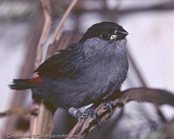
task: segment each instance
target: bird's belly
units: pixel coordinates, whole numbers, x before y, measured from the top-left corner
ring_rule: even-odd
[[[88,101],[91,101],[91,103],[98,100],[102,99],[105,95],[106,93],[110,93],[114,88],[115,90],[120,88],[121,83],[118,82],[121,82],[118,76],[120,73],[116,70],[118,69],[112,69],[100,68],[100,71],[96,70],[90,71],[89,73],[91,74],[86,75],[83,80],[84,85],[86,81],[87,90],[86,88],[82,93],[84,97],[85,95],[87,100],[88,98]]]
[[[107,66],[107,68],[104,66],[97,66],[97,65],[92,68],[86,70],[84,74],[77,79],[76,80],[64,79],[58,80],[53,82],[48,80],[44,80],[46,81],[40,89],[42,89],[38,92],[42,92],[41,94],[46,100],[51,101],[52,105],[57,108],[58,107],[80,107],[92,103],[101,99],[107,95],[107,94],[111,95],[113,91],[114,90],[119,89],[126,76],[127,72],[123,73],[123,71],[116,66]]]
[[[128,67],[120,64],[121,63],[117,63],[113,62],[114,63],[106,63],[106,65],[103,64],[96,68],[101,70],[95,70],[99,72],[96,72],[95,75],[95,79],[93,81],[93,89],[91,91],[91,99],[94,101],[96,101],[105,97],[107,97],[113,94],[114,91],[120,89],[121,85],[124,81],[127,75],[127,73]]]

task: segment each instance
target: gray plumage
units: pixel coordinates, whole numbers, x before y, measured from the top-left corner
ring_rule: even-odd
[[[128,62],[126,54],[125,46],[127,41],[124,39],[117,41],[112,42],[114,43],[108,44],[110,43],[99,38],[90,38],[83,44],[77,44],[81,50],[77,49],[76,51],[80,51],[81,58],[73,59],[71,60],[75,63],[82,64],[82,71],[78,71],[77,77],[72,77],[76,79],[71,79],[64,77],[58,78],[57,80],[53,81],[47,78],[43,79],[43,85],[39,86],[38,91],[42,92],[42,96],[47,100],[57,102],[53,105],[56,107],[80,107],[94,102],[107,96],[112,94],[114,90],[119,89],[122,83],[125,79],[127,74],[128,66]]]
[[[121,85],[126,78],[128,69],[128,61],[126,53],[126,41],[125,37],[127,33],[122,27],[115,23],[106,22],[102,22],[94,25],[90,28],[88,30],[80,41],[70,46],[65,50],[60,51],[60,54],[53,56],[47,60],[36,70],[41,78],[41,85],[37,85],[32,88],[42,96],[46,101],[50,102],[55,108],[60,107],[67,108],[72,107],[76,107],[76,108],[104,99],[113,94],[114,91],[120,89]],[[111,40],[111,36],[116,34],[115,38]],[[14,90],[16,85],[12,85]]]

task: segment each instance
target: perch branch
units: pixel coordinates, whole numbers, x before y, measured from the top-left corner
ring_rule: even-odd
[[[30,135],[45,134],[51,134],[51,133],[53,126],[53,116],[54,110],[46,106],[42,101],[42,100],[39,100],[39,104],[38,101],[39,96],[32,96],[34,97],[33,102],[32,108],[37,108],[39,109],[39,113],[36,117],[35,115],[31,116],[30,124],[31,122],[30,131]],[[47,10],[52,8],[50,8],[50,1],[43,0],[41,1],[43,6],[45,18],[47,18],[48,19],[44,21],[46,22],[44,27],[38,47],[38,51],[36,61],[36,65],[39,65],[41,61],[42,49],[41,43],[47,38],[48,33],[50,29],[51,23],[50,13],[52,13]],[[55,36],[58,34],[64,21],[74,6],[77,1],[78,0],[73,0],[73,1],[67,10],[67,11],[63,17],[60,24],[58,26],[56,30]],[[53,44],[53,48],[57,48],[56,47],[58,48],[58,45],[54,44]],[[51,51],[50,55],[52,55],[56,52],[52,51]],[[53,38],[53,43],[55,43],[56,41],[56,36],[54,40]],[[48,47],[48,50],[53,49],[52,48],[52,47],[49,49]],[[38,93],[34,93],[32,94],[36,94]],[[48,57],[47,55],[46,57]],[[50,45],[49,46],[50,48]]]
[[[157,105],[168,104],[174,106],[174,95],[166,91],[157,89],[139,88],[133,88],[135,89],[130,89],[123,92],[118,93],[113,97],[115,98],[113,101],[113,109],[114,113],[119,107],[121,107],[129,101],[136,100],[134,101],[143,102],[149,102],[159,104]],[[89,117],[86,119],[80,119],[79,121],[70,132],[69,135],[69,136],[76,135],[77,137],[77,139],[82,139],[91,131],[95,128],[97,128],[96,127],[95,123],[94,125],[89,124],[93,121],[93,118]],[[103,104],[101,104],[93,111],[97,112],[98,115],[102,123],[103,122],[108,119],[109,114],[109,110],[105,109],[105,105]]]

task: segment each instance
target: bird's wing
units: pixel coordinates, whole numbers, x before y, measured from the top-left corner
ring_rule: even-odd
[[[52,79],[56,79],[60,77],[75,78],[77,78],[81,72],[85,65],[86,60],[82,52],[80,52],[80,50],[77,45],[72,45],[72,48],[70,45],[67,50],[62,50],[61,49],[60,54],[55,55],[51,57],[39,66],[38,69],[35,70],[35,72],[38,72],[39,76],[42,77],[46,77]]]

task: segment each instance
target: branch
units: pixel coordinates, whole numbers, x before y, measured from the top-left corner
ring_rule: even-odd
[[[80,33],[76,33],[72,31],[65,31],[61,33],[58,42],[57,40],[53,43],[55,44],[50,44],[47,51],[46,58],[46,59],[53,55],[54,54],[58,54],[59,52],[58,50],[66,49],[66,47],[72,44],[77,42],[78,41],[80,40],[83,35]]]
[[[33,99],[35,105],[33,105],[33,108],[38,108],[39,110],[39,114],[37,116],[33,115],[32,116],[31,118],[30,135],[45,134],[51,134],[51,133],[53,126],[53,116],[54,110],[48,107],[47,106],[47,105],[42,102],[41,101],[39,106],[37,100],[38,99],[34,100]],[[53,47],[49,47],[47,52],[47,56],[46,57],[50,56],[54,54],[59,51],[56,50],[64,49],[71,44],[74,43],[80,39],[82,35],[80,34],[68,31],[65,32],[61,33],[61,36],[59,40],[53,45],[50,45]],[[39,96],[34,97],[37,98],[39,98]]]
[[[26,109],[19,107],[15,107],[11,108],[11,109],[6,111],[2,113],[0,113],[0,118],[7,116],[15,115],[19,115],[32,114],[30,113],[36,114],[38,111],[38,109]]]
[[[30,125],[30,135],[45,134],[51,134],[51,133],[53,126],[53,119],[54,109],[51,108],[46,105],[38,95],[37,96],[33,95],[32,110],[33,108],[37,108],[39,109],[39,113],[37,116],[33,115],[31,116]],[[37,53],[36,64],[37,66],[40,65],[43,51],[42,44],[45,40],[46,39],[48,34],[51,27],[51,20],[50,13],[51,8],[50,5],[50,1],[45,0],[41,0],[43,7],[44,11],[45,21],[44,28],[39,42],[38,47]],[[55,39],[53,39],[53,43],[51,43],[53,46],[53,48],[57,48],[56,49],[60,47],[60,45],[56,45],[56,37],[59,32],[64,21],[74,6],[77,1],[78,0],[74,0],[69,7],[63,17],[61,21],[56,30],[55,35],[54,34]],[[52,52],[48,54],[52,55],[55,54],[55,51],[51,51]],[[49,46],[48,50],[52,49],[52,47],[50,48]],[[38,93],[34,93],[32,94],[36,94]],[[66,39],[68,38],[66,37],[65,37]],[[48,56],[49,55],[45,56],[48,57]]]
[[[51,134],[51,133],[53,126],[53,111],[52,111],[41,102],[42,103],[38,103],[36,98],[33,96],[32,104],[31,109],[38,109],[39,112],[37,116],[35,115],[31,115],[30,120],[30,135],[45,134]],[[43,49],[42,45],[45,41],[49,33],[51,26],[52,21],[51,16],[51,8],[50,1],[46,0],[41,0],[42,6],[43,6],[44,16],[45,22],[44,20],[44,25],[37,48],[37,54],[35,62],[35,68],[36,68],[40,65],[42,58]],[[35,94],[34,92],[33,94]]]
[[[147,84],[142,76],[142,75],[139,69],[138,68],[137,64],[134,59],[133,56],[134,55],[131,55],[130,51],[128,46],[125,48],[127,49],[127,53],[129,61],[129,63],[132,67],[136,74],[136,75],[138,78],[140,82],[142,87],[147,87]]]
[[[59,24],[56,29],[55,34],[54,32],[53,38],[51,42],[51,45],[54,43],[57,37],[58,33],[59,33],[62,26],[65,20],[72,10],[73,8],[76,4],[78,0],[73,0],[66,11]]]
[[[52,21],[51,16],[51,8],[50,1],[46,0],[41,0],[42,5],[44,14],[44,19],[45,19],[43,28],[42,32],[37,48],[37,55],[35,63],[35,65],[37,68],[40,64],[42,60],[43,48],[43,44],[48,36],[49,32],[51,28]]]
[[[155,89],[141,88],[136,88],[132,89],[129,89],[123,92],[118,93],[118,92],[113,95],[116,95],[112,97],[116,98],[113,101],[113,111],[115,112],[118,108],[122,107],[128,102],[134,100],[138,102],[147,102],[156,103],[157,105],[168,104],[174,106],[174,95],[164,90]],[[77,139],[81,139],[83,138],[91,131],[95,128],[96,128],[96,125],[92,125],[90,124],[93,120],[93,118],[89,117],[86,119],[80,119],[79,121],[70,132],[69,135],[69,136],[76,135],[77,137]],[[101,121],[102,122],[106,121],[109,116],[109,110],[105,109],[105,105],[103,104],[101,104],[93,111],[97,112],[98,115]]]

